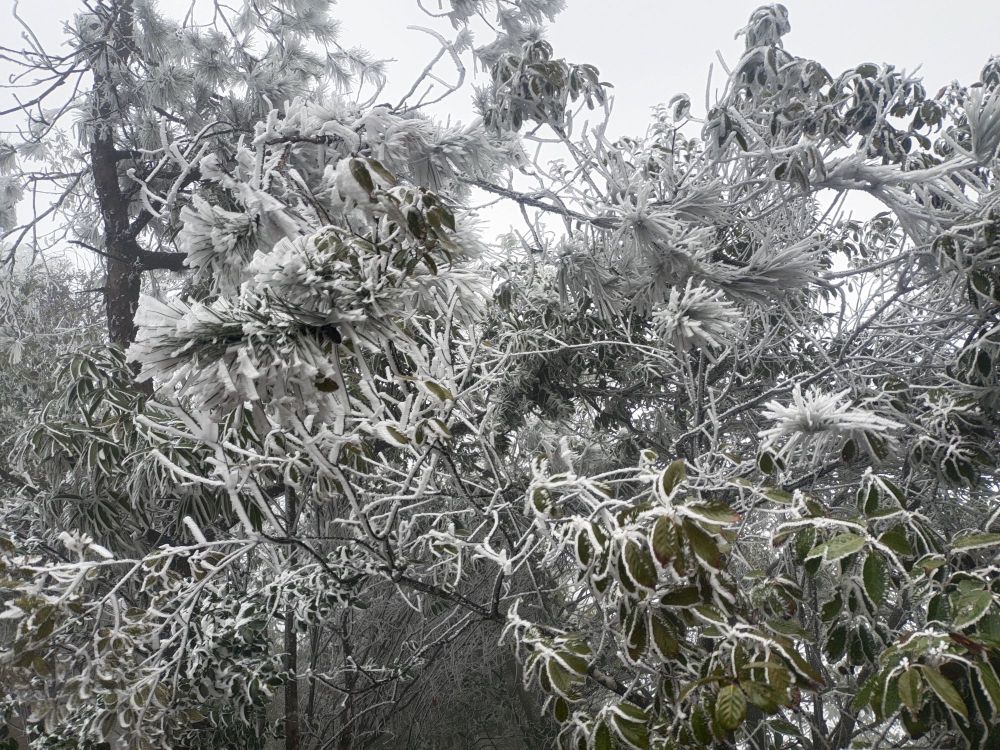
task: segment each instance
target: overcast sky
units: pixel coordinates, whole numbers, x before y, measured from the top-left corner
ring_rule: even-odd
[[[567,0],[567,10],[559,16],[548,34],[558,55],[574,62],[589,62],[599,67],[603,79],[613,84],[616,111],[612,133],[637,134],[645,130],[651,106],[681,92],[691,95],[696,111],[703,109],[709,65],[714,63],[713,79],[720,87],[725,80],[716,57],[717,49],[731,66],[743,51],[743,40],[733,38],[760,2],[731,0]],[[953,79],[971,83],[991,55],[1000,55],[1000,2],[989,0],[837,0],[786,0],[792,28],[784,43],[791,53],[818,60],[834,75],[860,62],[889,62],[909,71],[919,66],[932,93]],[[396,58],[394,81],[406,79],[435,48],[433,40],[406,29],[407,24],[431,25],[412,0],[340,0],[340,14],[344,22],[345,41],[354,39],[380,57]],[[425,7],[434,8],[439,0],[425,0]]]
[[[645,129],[651,106],[681,92],[689,93],[697,110],[702,110],[709,65],[714,63],[713,81],[721,86],[724,78],[715,54],[717,49],[730,65],[738,58],[744,44],[733,36],[760,3],[740,0],[708,0],[677,2],[670,0],[567,0],[567,10],[558,17],[549,34],[558,55],[573,61],[594,63],[615,87],[616,112],[611,133],[638,134]],[[859,62],[891,62],[909,71],[920,65],[931,92],[953,79],[972,81],[990,55],[1000,53],[1000,3],[989,0],[839,0],[835,3],[812,0],[786,0],[793,30],[785,39],[789,52],[818,60],[834,74]],[[389,69],[393,92],[405,87],[437,48],[430,37],[405,27],[414,24],[431,26],[448,35],[450,26],[421,13],[414,0],[340,0],[336,13],[343,21],[342,43],[365,47],[378,57],[396,59]],[[61,24],[82,6],[74,0],[20,0],[20,11],[47,45],[59,46]],[[6,13],[0,28],[0,44],[20,47],[19,30]],[[190,0],[164,0],[161,8],[183,13]],[[448,108],[466,119],[469,109],[453,101]],[[0,59],[0,69],[5,80],[12,67]],[[425,7],[434,9],[441,0],[424,0]],[[1,0],[8,9],[13,7],[12,0]]]

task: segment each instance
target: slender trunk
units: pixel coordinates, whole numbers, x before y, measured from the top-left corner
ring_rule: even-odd
[[[315,676],[318,666],[321,648],[322,628],[314,622],[310,627],[309,656],[309,672],[305,716],[305,724],[307,732],[315,732],[316,724],[315,710],[318,682]],[[315,531],[317,538],[321,537],[321,518],[319,512],[315,516]]]
[[[345,676],[346,697],[341,714],[340,725],[338,729],[338,735],[337,750],[351,750],[353,744],[354,726],[354,691],[357,675],[356,669],[351,669]],[[343,653],[342,657],[343,663],[350,664],[352,656],[352,644],[350,638],[350,611],[346,610],[343,614],[341,620],[341,640]]]
[[[285,668],[287,675],[284,687],[284,708],[285,750],[299,750],[300,745],[299,708],[297,660],[298,642],[294,606],[293,602],[287,601],[284,617],[284,634]],[[285,493],[285,518],[286,532],[288,536],[294,535],[297,515],[297,496],[295,490],[288,486]],[[295,547],[289,547],[289,565],[293,564],[295,557]]]
[[[297,673],[297,635],[295,629],[294,606],[290,602],[286,607],[284,619],[284,629],[285,669],[288,674],[284,687],[284,701],[285,715],[284,719],[285,739],[285,750],[298,750],[299,744],[298,680]]]

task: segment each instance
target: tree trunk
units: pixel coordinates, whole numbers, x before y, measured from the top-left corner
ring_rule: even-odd
[[[90,151],[92,172],[97,199],[103,224],[105,265],[106,269],[105,298],[109,339],[114,344],[123,348],[133,341],[135,330],[133,320],[139,297],[141,278],[139,262],[139,246],[129,234],[128,198],[121,191],[118,163],[122,157],[115,144],[115,124],[121,115],[112,69],[126,65],[132,51],[133,20],[131,0],[122,0],[110,4],[110,12],[115,15],[111,26],[112,42],[101,47],[90,61],[93,78],[93,116]]]
[[[284,687],[284,708],[285,750],[298,750],[300,745],[299,726],[299,708],[297,662],[298,642],[294,606],[293,602],[287,602],[284,616],[284,640],[286,680]],[[285,493],[285,516],[286,534],[291,537],[295,532],[297,512],[297,497],[294,489],[288,487]],[[295,555],[294,547],[289,547],[289,563],[293,562]]]
[[[295,629],[295,617],[293,604],[289,603],[286,607],[284,619],[284,632],[285,668],[288,674],[284,687],[284,693],[285,715],[284,719],[285,739],[285,750],[299,750],[299,725],[297,661],[297,635]]]

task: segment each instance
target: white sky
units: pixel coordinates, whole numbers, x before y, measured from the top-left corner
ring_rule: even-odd
[[[760,3],[749,0],[708,0],[681,2],[669,0],[567,0],[567,8],[548,33],[558,55],[576,62],[590,62],[600,68],[603,79],[615,85],[616,110],[611,133],[637,134],[645,129],[651,106],[681,92],[690,94],[697,112],[703,109],[709,64],[714,64],[713,82],[721,86],[724,78],[715,55],[717,49],[731,65],[742,51],[743,42],[732,37]],[[827,3],[815,0],[786,0],[793,31],[784,39],[790,52],[818,60],[833,74],[861,62],[891,62],[909,71],[919,66],[931,92],[953,79],[970,82],[991,54],[1000,54],[1000,4],[994,0],[842,0]],[[440,19],[430,19],[419,10],[415,0],[339,0],[335,14],[343,20],[342,43],[365,47],[378,57],[396,59],[390,68],[391,92],[404,89],[437,48],[434,39],[405,27],[415,24],[433,27],[448,36],[451,27]],[[29,21],[40,38],[55,50],[60,45],[62,23],[83,8],[77,0],[19,0],[20,14]],[[19,28],[10,17],[13,0],[0,0],[0,45],[21,47]],[[160,0],[163,10],[183,13],[190,0]],[[467,116],[466,99],[449,103],[449,110]],[[14,68],[0,59],[0,75],[5,80]],[[0,109],[10,105],[9,92],[0,93]],[[425,7],[436,8],[441,0],[424,0]]]
[[[715,55],[718,49],[731,66],[743,51],[743,40],[734,40],[734,33],[745,25],[752,10],[765,3],[744,0],[567,0],[567,8],[550,28],[549,35],[557,55],[574,62],[589,62],[600,68],[602,79],[614,84],[615,112],[611,134],[634,135],[645,131],[651,107],[681,92],[690,94],[696,112],[703,111],[709,65],[714,63],[713,79],[720,88],[725,79]],[[991,55],[1000,55],[1000,3],[993,0],[843,0],[785,0],[793,29],[784,42],[789,52],[820,61],[833,75],[862,62],[889,62],[909,72],[920,66],[931,94],[953,79],[971,83]],[[409,24],[432,25],[411,0],[340,0],[338,12],[344,23],[344,41],[358,42],[380,57],[398,59],[390,79],[400,81],[422,68],[423,60],[437,49],[433,40],[405,28]],[[439,0],[425,0],[425,7],[435,8]]]

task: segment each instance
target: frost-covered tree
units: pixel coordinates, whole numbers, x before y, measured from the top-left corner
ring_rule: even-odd
[[[1000,611],[997,604],[997,305],[995,174],[1000,133],[1000,65],[991,60],[977,83],[928,95],[917,79],[868,62],[837,75],[784,49],[790,19],[781,4],[755,10],[742,34],[747,44],[713,109],[696,118],[683,94],[660,108],[646,136],[611,140],[604,125],[578,125],[607,95],[594,67],[562,61],[535,29],[560,3],[451,2],[443,10],[460,31],[440,56],[460,66],[472,43],[463,24],[488,10],[504,35],[476,52],[490,77],[476,97],[482,120],[468,127],[436,125],[416,103],[372,106],[310,88],[279,106],[272,100],[242,140],[201,134],[174,148],[168,117],[154,173],[138,182],[132,208],[191,271],[183,289],[139,299],[130,347],[86,349],[65,364],[61,390],[20,438],[14,456],[25,480],[4,501],[23,510],[0,539],[0,569],[6,588],[0,674],[37,747],[254,747],[282,733],[286,747],[411,747],[728,748],[993,747],[1000,741]],[[526,226],[490,247],[473,231],[473,188],[522,207]],[[842,203],[861,191],[885,208],[865,222],[843,218]]]
[[[29,34],[22,62],[40,75],[38,98],[20,107],[31,119],[24,143],[10,144],[12,205],[19,188],[53,182],[62,192],[50,209],[17,227],[5,213],[11,262],[67,239],[105,257],[109,338],[120,347],[130,343],[142,275],[153,270],[190,271],[182,294],[164,302],[179,317],[208,315],[233,333],[243,323],[216,317],[238,293],[249,295],[235,315],[255,317],[276,335],[256,365],[239,354],[231,382],[190,370],[206,392],[194,401],[220,419],[256,379],[254,367],[284,372],[291,359],[302,359],[300,377],[265,395],[269,408],[248,410],[238,451],[264,451],[287,420],[314,424],[310,409],[340,408],[339,430],[346,430],[347,383],[379,394],[386,385],[320,362],[346,340],[348,326],[389,346],[394,356],[427,361],[428,376],[448,366],[430,362],[451,331],[419,329],[412,307],[433,319],[462,297],[483,298],[480,273],[438,271],[479,249],[473,234],[454,225],[465,191],[456,176],[489,178],[519,150],[478,126],[438,126],[421,111],[441,90],[438,64],[453,65],[461,83],[470,54],[484,64],[536,37],[561,4],[526,0],[519,3],[460,3],[446,13],[456,31],[398,104],[374,106],[382,73],[362,52],[338,47],[329,3],[195,4],[182,21],[170,21],[150,3],[102,2],[74,20],[72,53],[55,59]],[[244,499],[191,479],[219,458],[198,439],[186,442],[173,431],[187,429],[188,396],[151,403],[118,350],[97,347],[66,361],[57,390],[12,456],[18,481],[6,499],[5,527],[20,562],[4,568],[13,582],[53,565],[68,565],[56,609],[71,618],[59,624],[45,594],[5,601],[29,617],[7,642],[4,683],[15,686],[13,711],[48,745],[100,742],[248,746],[272,735],[273,687],[284,684],[281,728],[290,747],[335,740],[343,746],[378,736],[442,736],[460,743],[522,725],[525,738],[546,730],[523,715],[513,656],[494,652],[498,632],[471,634],[451,610],[414,618],[414,602],[390,598],[368,618],[359,613],[380,595],[338,563],[332,568],[292,543],[299,522],[332,539],[323,554],[356,554],[347,517],[314,515],[315,472],[300,476],[282,461],[253,469],[254,491]],[[261,503],[276,503],[284,530],[265,568],[254,544],[206,577],[188,553],[152,552],[156,547],[227,539],[236,527],[262,532],[274,520]],[[422,729],[416,717],[426,706],[416,681],[433,679],[436,671],[479,684],[479,695],[503,700],[474,700],[476,722]],[[110,572],[111,588],[70,573],[89,549],[143,562]],[[373,403],[370,421],[348,425],[352,433],[393,438],[392,409]],[[474,51],[467,22],[492,16],[501,30]],[[463,653],[496,654],[481,658],[483,679],[442,649],[460,637]],[[308,292],[315,262],[336,264],[325,291]],[[52,110],[52,80],[78,86],[71,99]],[[78,654],[48,663],[37,637]],[[429,437],[448,432],[444,419],[430,419],[423,428]],[[373,180],[391,193],[376,213],[373,206]],[[81,603],[95,598],[97,609],[80,621]],[[172,355],[158,341],[149,344],[150,356]],[[110,632],[104,619],[107,605],[119,613]],[[41,162],[49,171],[25,172],[23,161]],[[72,136],[61,127],[73,111],[78,117]],[[308,638],[308,667],[296,665]],[[454,320],[472,320],[463,303]],[[372,666],[355,654],[375,654]]]

